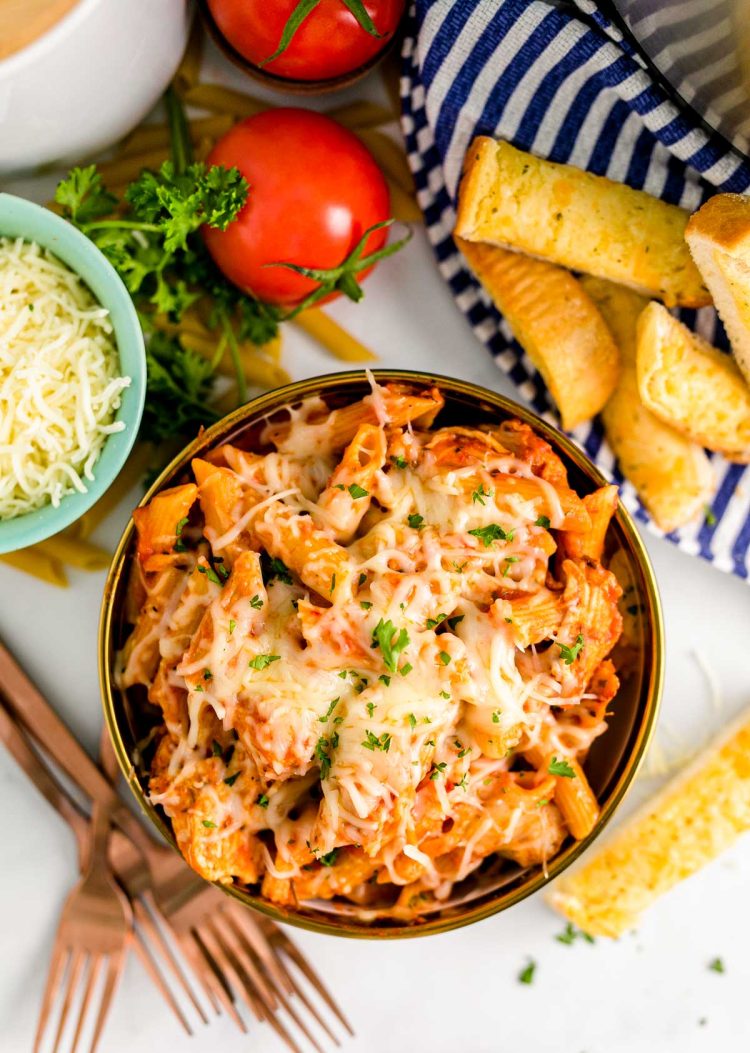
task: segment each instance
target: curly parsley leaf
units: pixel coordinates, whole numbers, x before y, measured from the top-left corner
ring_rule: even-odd
[[[583,635],[579,633],[574,644],[570,645],[563,644],[558,642],[557,645],[560,650],[560,656],[566,665],[572,665],[581,652],[584,646],[584,639]]]
[[[496,540],[513,541],[514,534],[514,530],[506,531],[500,525],[492,523],[486,526],[472,529],[468,531],[469,534],[478,538],[482,541],[485,547],[489,547]]]
[[[570,765],[566,759],[562,758],[558,760],[554,755],[549,764],[547,769],[550,774],[567,778],[575,778],[576,774],[574,770]]]
[[[372,644],[373,648],[379,648],[383,656],[383,660],[387,668],[393,673],[397,671],[397,663],[399,655],[409,646],[410,639],[406,629],[402,628],[398,631],[390,619],[385,621],[381,618],[373,631]]]

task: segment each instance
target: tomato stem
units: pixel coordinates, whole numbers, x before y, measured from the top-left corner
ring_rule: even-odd
[[[339,291],[355,302],[360,302],[364,294],[356,276],[380,260],[396,253],[408,243],[412,236],[412,231],[408,227],[406,236],[365,256],[362,255],[366,243],[372,233],[378,230],[389,227],[395,222],[392,218],[373,225],[366,230],[355,247],[339,266],[326,269],[307,267],[283,261],[263,264],[267,267],[283,267],[303,276],[320,283],[301,303],[278,320],[288,321],[334,291]]]
[[[259,67],[264,67],[279,57],[287,49],[298,29],[319,4],[322,0],[299,0],[285,24],[276,50],[269,56],[259,63]],[[362,0],[341,0],[344,5],[354,17],[362,29],[370,35],[378,39],[382,38],[383,34],[379,33],[366,9]]]

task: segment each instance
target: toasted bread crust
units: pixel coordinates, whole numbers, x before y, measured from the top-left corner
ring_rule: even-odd
[[[456,240],[470,266],[510,326],[515,336],[541,374],[560,411],[563,425],[567,430],[591,418],[602,409],[615,387],[619,373],[619,353],[605,322],[577,279],[565,270],[536,259],[489,245]]]
[[[747,713],[710,748],[614,834],[579,867],[558,879],[547,900],[581,929],[593,935],[618,937],[638,923],[641,914],[661,895],[729,848],[739,835],[750,828],[750,718]]]
[[[697,237],[709,239],[713,246],[732,254],[747,254],[750,261],[750,200],[743,195],[726,193],[713,196],[695,213],[690,217],[685,232],[688,244]]]
[[[541,160],[502,142],[478,136],[468,150],[459,196],[455,234],[467,240],[484,242],[531,255],[565,267],[615,281],[650,296],[656,296],[669,305],[700,307],[712,301],[683,238],[689,213],[645,193],[567,165]]]
[[[728,459],[741,463],[750,463],[750,391],[733,359],[712,346],[688,329],[660,305],[652,301],[639,316],[637,327],[637,368],[639,392],[644,404],[661,419],[695,442],[707,448],[721,453]]]

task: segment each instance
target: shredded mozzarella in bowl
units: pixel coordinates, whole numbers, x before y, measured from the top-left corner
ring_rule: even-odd
[[[109,312],[96,301],[83,280],[48,251],[25,239],[0,237],[0,521],[13,519],[49,504],[56,508],[67,494],[88,492],[87,483],[94,482],[94,467],[109,436],[126,428],[124,422],[114,420],[124,391],[131,383],[130,378],[119,375],[119,361]]]

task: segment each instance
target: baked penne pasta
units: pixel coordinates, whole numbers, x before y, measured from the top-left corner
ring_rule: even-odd
[[[371,396],[331,410],[317,397],[271,419],[253,449],[225,443],[191,463],[195,480],[166,491],[137,512],[138,541],[129,601],[132,630],[120,657],[120,686],[142,685],[163,716],[151,772],[151,797],[172,821],[179,847],[192,866],[210,880],[253,885],[279,905],[336,897],[402,918],[429,909],[491,857],[495,866],[545,866],[567,839],[588,837],[598,817],[598,803],[584,771],[588,747],[603,732],[619,683],[610,654],[621,632],[620,585],[605,564],[607,529],[618,499],[612,486],[581,497],[570,487],[563,461],[528,426],[514,420],[483,428],[439,425],[440,391],[374,383]]]

